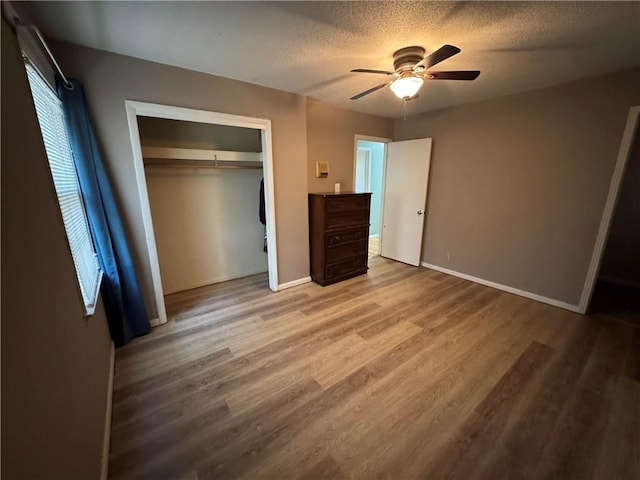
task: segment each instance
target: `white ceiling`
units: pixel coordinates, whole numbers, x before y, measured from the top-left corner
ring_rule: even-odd
[[[640,2],[34,2],[27,5],[33,19],[46,36],[90,47],[231,78],[301,94],[344,108],[390,117],[403,116],[402,104],[387,87],[357,101],[348,100],[351,96],[384,81],[385,76],[349,73],[352,68],[392,69],[392,52],[410,44],[424,46],[428,53],[447,43],[458,46],[462,52],[438,65],[433,70],[482,70],[476,81],[430,81],[422,88],[420,98],[407,104],[409,115],[445,107],[567,82],[576,79],[640,66]]]

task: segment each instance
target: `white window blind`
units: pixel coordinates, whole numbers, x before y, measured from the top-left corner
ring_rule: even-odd
[[[95,308],[101,274],[88,224],[73,158],[64,122],[64,115],[61,102],[57,96],[31,65],[27,64],[26,68],[52,176],[62,215],[63,222],[74,263],[81,293],[88,313],[92,313]]]

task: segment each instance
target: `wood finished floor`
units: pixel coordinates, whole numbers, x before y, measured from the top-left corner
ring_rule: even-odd
[[[371,258],[376,256],[380,254],[380,246],[379,237],[370,236],[368,242],[368,258]]]
[[[308,284],[277,293],[268,291],[266,274],[168,296],[167,306],[173,321],[117,351],[109,475],[111,479],[160,478],[201,479],[338,479],[342,478],[435,479],[639,479],[640,468],[640,329],[633,324],[638,312],[582,316],[423,268],[416,268],[377,257],[370,261],[370,273],[329,287]]]

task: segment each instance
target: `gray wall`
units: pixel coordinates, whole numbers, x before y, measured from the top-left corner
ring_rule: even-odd
[[[132,150],[125,110],[125,99],[268,119],[272,125],[276,220],[279,284],[309,276],[307,196],[306,129],[306,97],[237,81],[59,42],[50,43],[65,72],[83,82],[96,133],[125,218],[148,309],[153,317],[156,313],[138,189],[136,184]]]
[[[147,166],[145,173],[164,293],[168,294],[267,271],[267,255],[263,250],[265,229],[258,219],[259,187],[263,172],[257,169],[200,169]],[[266,277],[263,282],[268,285]]]
[[[233,151],[262,152],[261,137],[261,131],[256,129],[174,120],[145,117],[139,117],[138,122],[139,131],[142,145]]]
[[[562,85],[438,111],[395,121],[394,140],[430,137],[434,140],[423,254],[423,260],[429,263],[575,305],[579,302],[629,108],[640,103],[640,71],[636,70],[582,80]]]
[[[606,245],[599,274],[603,279],[640,287],[640,129],[637,128],[634,141],[629,159],[612,221],[610,233]]]
[[[342,191],[352,190],[354,174],[355,134],[391,138],[393,131],[393,120],[386,118],[341,109],[309,99],[307,106],[307,134],[308,192],[325,192],[334,190],[334,183],[341,182]],[[315,165],[316,161],[329,161],[329,176],[325,178],[315,178]]]
[[[102,303],[98,304],[95,315],[86,319],[52,181],[22,60],[13,33],[2,20],[2,133],[1,155],[2,285],[2,337],[1,344],[2,378],[2,476],[7,479],[98,478],[100,474],[111,345]]]

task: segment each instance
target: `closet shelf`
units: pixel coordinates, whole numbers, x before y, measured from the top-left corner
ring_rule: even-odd
[[[237,168],[262,169],[262,153],[258,152],[247,152],[215,150],[182,148],[149,146],[142,146],[142,152],[145,165],[154,166],[160,166],[184,168]]]

